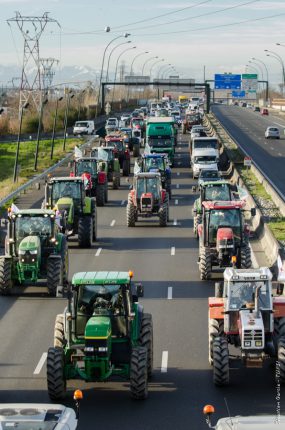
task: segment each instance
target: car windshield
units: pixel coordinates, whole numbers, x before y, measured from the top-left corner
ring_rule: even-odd
[[[143,193],[152,193],[154,198],[157,199],[159,198],[159,193],[158,180],[155,176],[155,178],[138,178],[137,183],[137,197],[140,198]]]
[[[211,140],[205,139],[198,139],[200,140],[195,140],[193,145],[193,149],[198,149],[209,148],[217,150],[218,148],[218,143],[216,139]]]
[[[266,309],[270,309],[270,296],[268,287],[267,282],[258,281],[256,282],[243,282],[230,282],[229,287],[229,303],[228,305],[230,310],[238,310],[243,307],[245,307],[246,303],[254,302],[256,290],[256,288],[260,286],[260,289],[258,295],[260,308]]]
[[[168,147],[172,146],[172,142],[170,137],[168,136],[163,138],[154,137],[150,137],[148,140],[148,142],[149,146],[154,147]]]
[[[88,123],[86,122],[76,122],[75,125],[77,127],[87,127]]]
[[[204,200],[207,201],[214,201],[212,200],[221,201],[227,201],[231,200],[230,191],[229,186],[225,184],[220,184],[222,185],[209,185],[205,187],[205,196]]]
[[[45,421],[47,422],[39,421],[22,421],[15,419],[15,421],[2,421],[1,419],[1,428],[6,430],[8,429],[15,428],[18,430],[51,430],[55,429],[58,423],[58,421]]]
[[[216,157],[214,156],[197,156],[195,157],[194,158],[194,163],[197,164],[208,164],[215,163],[216,161]]]
[[[57,201],[59,198],[64,197],[69,197],[73,199],[81,199],[81,183],[76,181],[59,181],[53,183],[52,192],[52,197],[53,201]]]
[[[232,228],[234,234],[234,238],[240,240],[241,230],[241,226],[240,211],[236,209],[218,209],[209,211],[208,215],[209,241],[211,243],[215,243],[216,241],[217,232],[218,228],[223,227],[227,227]]]
[[[90,173],[91,175],[95,175],[97,171],[97,164],[95,160],[91,161],[90,159],[89,161],[85,160],[86,161],[78,161],[76,164],[76,175],[80,176],[84,173]]]
[[[15,228],[15,232],[17,239],[21,240],[26,237],[31,235],[50,236],[52,235],[52,223],[51,219],[48,215],[44,217],[40,216],[26,216],[22,215],[16,217]]]
[[[158,157],[156,158],[145,158],[144,162],[145,164],[145,170],[146,172],[151,170],[154,169],[164,171],[165,167],[164,164],[164,160],[162,157]]]

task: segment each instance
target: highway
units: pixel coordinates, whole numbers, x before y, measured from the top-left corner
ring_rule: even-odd
[[[285,171],[284,167],[285,147],[285,120],[282,116],[274,115],[270,113],[269,116],[264,116],[250,109],[236,106],[212,105],[212,111],[216,116],[225,128],[244,151],[246,151],[256,164],[265,174],[284,196],[285,194]],[[268,126],[277,126],[280,131],[280,140],[274,139],[265,139],[264,135],[265,131]]]
[[[231,386],[217,389],[212,382],[212,371],[208,363],[208,342],[207,299],[214,291],[214,281],[200,281],[197,262],[198,256],[197,242],[192,233],[192,205],[196,196],[191,190],[194,183],[189,170],[188,136],[180,135],[175,160],[177,167],[172,169],[173,197],[171,201],[170,220],[166,228],[159,228],[156,219],[140,221],[135,228],[126,228],[126,201],[131,180],[123,179],[121,190],[109,190],[109,203],[105,208],[98,208],[98,242],[90,249],[83,250],[78,248],[76,242],[70,241],[70,266],[69,279],[76,271],[91,270],[134,270],[134,281],[142,281],[146,294],[142,302],[146,311],[152,313],[154,322],[154,360],[155,372],[149,386],[149,397],[146,401],[136,402],[130,398],[127,382],[119,381],[97,384],[86,384],[81,381],[68,382],[67,405],[72,405],[72,391],[76,388],[83,389],[84,395],[78,429],[91,430],[102,427],[106,430],[121,429],[127,430],[182,429],[196,430],[207,428],[202,415],[202,407],[208,403],[214,404],[217,412],[214,419],[228,415],[224,400],[226,397],[231,415],[262,414],[274,414],[276,410],[276,389],[274,381],[274,368],[268,364],[262,369],[231,369]],[[37,293],[27,293],[21,296],[1,297],[0,304],[0,382],[0,402],[49,402],[46,387],[45,353],[53,343],[54,316],[62,311],[66,300],[49,298],[37,289]],[[220,106],[215,106],[213,110],[219,118],[223,118],[232,135],[238,134],[238,122],[244,123],[239,135],[247,146],[253,139],[251,130],[256,128],[262,134],[266,126],[273,123],[270,117],[265,119],[239,109]],[[37,193],[29,200],[31,205],[40,205]],[[280,145],[285,155],[285,144],[273,141],[272,145]],[[257,161],[265,156],[255,149]],[[22,197],[17,204],[27,202],[27,198]],[[282,178],[285,172],[273,172]],[[278,156],[271,154],[272,160],[279,160]],[[259,121],[264,125],[261,132]]]

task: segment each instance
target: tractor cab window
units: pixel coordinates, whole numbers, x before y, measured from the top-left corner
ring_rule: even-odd
[[[149,171],[154,170],[164,171],[164,159],[161,157],[157,158],[153,157],[155,158],[146,158],[145,161],[145,171]]]
[[[76,173],[79,177],[80,176],[84,173],[88,173],[92,175],[96,175],[97,170],[97,166],[95,161],[90,161],[84,160],[86,161],[80,161],[76,163]]]
[[[71,181],[66,182],[62,181],[57,182],[53,183],[52,196],[53,201],[57,201],[59,198],[64,197],[69,197],[73,199],[81,200],[81,182]]]
[[[92,151],[92,156],[95,157],[100,160],[104,161],[108,161],[112,159],[112,151],[108,151],[103,148],[99,147],[100,148],[94,148]]]
[[[123,142],[120,140],[116,140],[118,141],[113,141],[109,142],[109,145],[113,147],[115,149],[117,149],[117,151],[122,151],[123,149]]]
[[[216,243],[216,239],[218,228],[227,227],[233,229],[234,239],[239,241],[241,237],[241,224],[240,211],[233,209],[218,209],[216,210],[212,210],[208,212],[208,235],[210,243]]]
[[[229,282],[228,309],[233,311],[238,310],[242,308],[246,308],[248,303],[254,303],[255,299],[256,292],[257,287],[261,287],[258,294],[259,302],[260,309],[271,309],[270,296],[268,285],[268,282],[260,281],[252,282]]]
[[[215,201],[213,200],[220,201],[227,201],[231,200],[230,192],[229,187],[225,184],[221,184],[223,185],[210,185],[205,187],[205,196],[204,200],[207,201]]]
[[[137,181],[137,197],[140,198],[143,193],[152,193],[154,199],[159,199],[159,190],[157,178],[139,178]]]
[[[36,235],[37,236],[48,237],[52,236],[52,222],[49,216],[45,217],[33,216],[23,216],[17,216],[15,224],[15,232],[17,240],[20,241],[24,238],[28,236]]]
[[[103,311],[109,311],[115,315],[121,315],[125,313],[124,311],[123,298],[122,294],[121,285],[115,285],[87,285],[81,286],[79,292],[78,296],[77,307],[78,311],[85,313],[90,316],[97,313],[99,314]]]

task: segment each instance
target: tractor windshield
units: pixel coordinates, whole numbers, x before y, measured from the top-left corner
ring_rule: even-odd
[[[62,197],[69,197],[73,199],[80,200],[81,200],[81,183],[76,181],[59,181],[53,183],[52,192],[52,200],[55,201]]]
[[[97,164],[94,159],[93,161],[89,160],[90,161],[85,160],[84,161],[80,161],[76,162],[76,174],[77,176],[81,176],[84,173],[89,173],[92,175],[96,175],[97,169]]]
[[[226,184],[221,184],[219,185],[209,185],[205,187],[205,194],[204,201],[215,201],[213,200],[220,201],[227,201],[231,200],[230,190],[228,185]]]
[[[108,144],[109,145],[118,151],[122,151],[123,149],[123,142],[121,140],[117,140],[115,141],[109,141]]]
[[[143,193],[152,193],[154,199],[158,199],[159,197],[159,190],[158,181],[156,177],[152,178],[138,178],[137,183],[137,197],[140,198]]]
[[[259,285],[261,287],[258,294],[259,300],[259,305],[261,309],[271,309],[270,296],[268,285],[268,282],[261,281],[259,282],[238,282],[230,282],[229,287],[229,293],[228,302],[229,310],[238,310],[242,308],[246,308],[246,304],[254,302],[255,299],[256,289]]]
[[[107,150],[101,147],[97,148],[92,149],[92,157],[95,157],[100,160],[104,161],[108,161],[113,159],[113,151],[111,150]]]
[[[17,241],[21,241],[25,237],[33,235],[40,236],[52,236],[52,223],[51,218],[47,215],[46,217],[40,216],[25,216],[21,215],[16,217],[15,228],[15,233]]]
[[[91,285],[85,285],[80,287],[78,297],[77,307],[79,311],[84,311],[92,314],[96,308],[99,309],[105,309],[114,311],[114,308],[118,308],[119,306],[123,307],[122,298],[121,285],[112,284],[110,285]]]
[[[241,237],[241,212],[237,209],[219,209],[215,210],[212,210],[207,213],[208,219],[208,235],[210,244],[215,244],[217,235],[218,228],[225,227],[232,228],[235,240],[240,241]]]
[[[164,160],[162,157],[159,157],[155,158],[145,158],[144,162],[145,164],[145,171],[148,172],[152,170],[157,170],[164,171],[165,169]]]

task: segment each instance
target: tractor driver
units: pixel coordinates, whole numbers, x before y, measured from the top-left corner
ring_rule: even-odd
[[[66,183],[63,189],[62,194],[65,197],[73,197],[73,188],[70,183]]]

